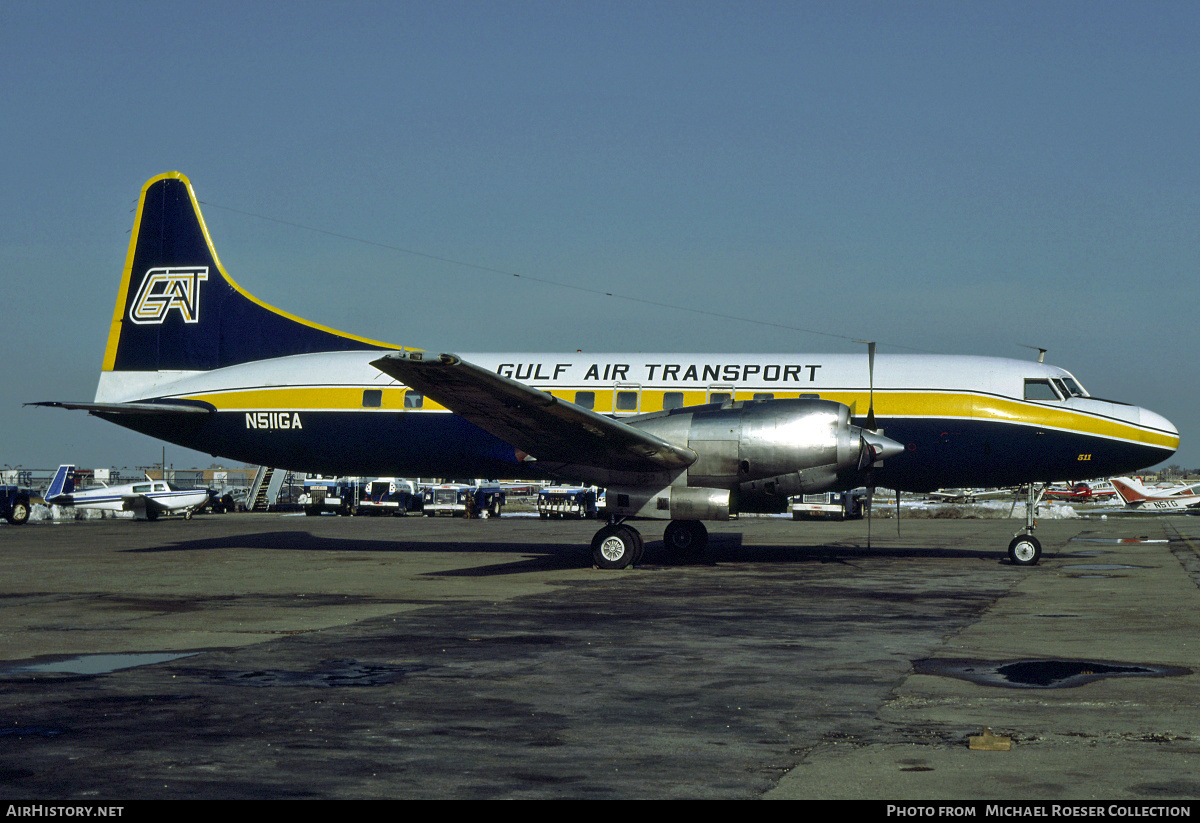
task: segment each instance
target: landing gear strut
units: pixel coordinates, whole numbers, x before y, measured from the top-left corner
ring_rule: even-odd
[[[1026,501],[1025,506],[1026,520],[1024,529],[1015,535],[1008,548],[1009,561],[1014,565],[1023,566],[1032,566],[1038,564],[1042,551],[1040,543],[1032,534],[1036,526],[1034,515],[1037,506],[1049,485],[1045,483],[1036,494],[1032,482],[1026,492]]]

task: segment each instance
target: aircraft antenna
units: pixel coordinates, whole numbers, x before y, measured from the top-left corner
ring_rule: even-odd
[[[1048,350],[1045,348],[1023,344],[1018,344],[1025,348],[1036,350],[1038,352],[1037,361],[1040,365],[1044,363],[1045,354]]]

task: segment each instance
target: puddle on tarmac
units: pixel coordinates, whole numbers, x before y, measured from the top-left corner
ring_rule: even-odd
[[[350,659],[322,660],[318,669],[311,671],[271,670],[238,671],[230,670],[193,672],[237,685],[257,687],[282,686],[323,688],[385,685],[396,682],[411,673],[427,670],[431,666],[418,664],[398,665],[370,664]]]
[[[1147,537],[1117,538],[1081,537],[1077,537],[1071,538],[1071,542],[1081,542],[1111,544],[1165,544],[1169,542],[1167,539],[1154,539]]]
[[[67,657],[57,657],[49,660],[43,659],[39,662],[26,661],[0,664],[0,677],[15,674],[37,674],[42,673],[53,674],[96,675],[184,658],[203,653],[198,651],[185,652],[134,653],[120,654],[92,654]]]
[[[0,728],[0,737],[37,737],[50,738],[65,733],[66,729],[44,726],[17,726],[6,728]]]
[[[1191,670],[1182,667],[1083,660],[1039,659],[1008,661],[990,661],[934,658],[914,661],[914,671],[919,674],[955,677],[982,685],[1012,688],[1073,688],[1102,678],[1128,676],[1161,677],[1191,674]]]
[[[1108,564],[1095,563],[1091,564],[1077,564],[1062,566],[1063,569],[1071,570],[1094,571],[1109,571],[1130,569],[1145,568],[1145,567],[1123,564]]]

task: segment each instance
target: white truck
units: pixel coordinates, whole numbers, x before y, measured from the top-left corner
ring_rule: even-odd
[[[848,520],[861,519],[863,515],[863,500],[866,494],[857,491],[831,492],[791,497],[790,504],[793,520]]]
[[[364,485],[357,509],[358,515],[380,515],[403,516],[423,513],[424,499],[422,492],[414,481],[397,478],[377,478]]]

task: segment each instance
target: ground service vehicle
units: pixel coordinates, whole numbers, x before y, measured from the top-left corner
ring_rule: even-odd
[[[497,485],[483,485],[475,486],[451,483],[430,487],[425,490],[424,513],[430,516],[467,516],[469,507],[472,516],[486,514],[492,517],[499,517],[506,500],[505,492]]]
[[[14,485],[0,485],[0,515],[9,523],[13,525],[21,525],[27,522],[30,514],[30,490]]]
[[[304,486],[308,501],[305,505],[305,514],[311,516],[319,515],[325,511],[347,516],[353,514],[361,496],[361,481],[357,478],[326,477],[317,473],[305,477]]]
[[[597,517],[597,495],[595,489],[579,487],[549,487],[538,492],[537,507],[541,519],[558,518],[569,518],[584,519]]]
[[[850,491],[803,495],[791,498],[792,520],[846,520],[861,519],[863,515],[863,494]]]
[[[394,478],[379,478],[364,485],[362,496],[358,503],[357,513],[361,515],[382,515],[405,516],[411,513],[419,514],[423,512],[424,496],[413,481]]]

